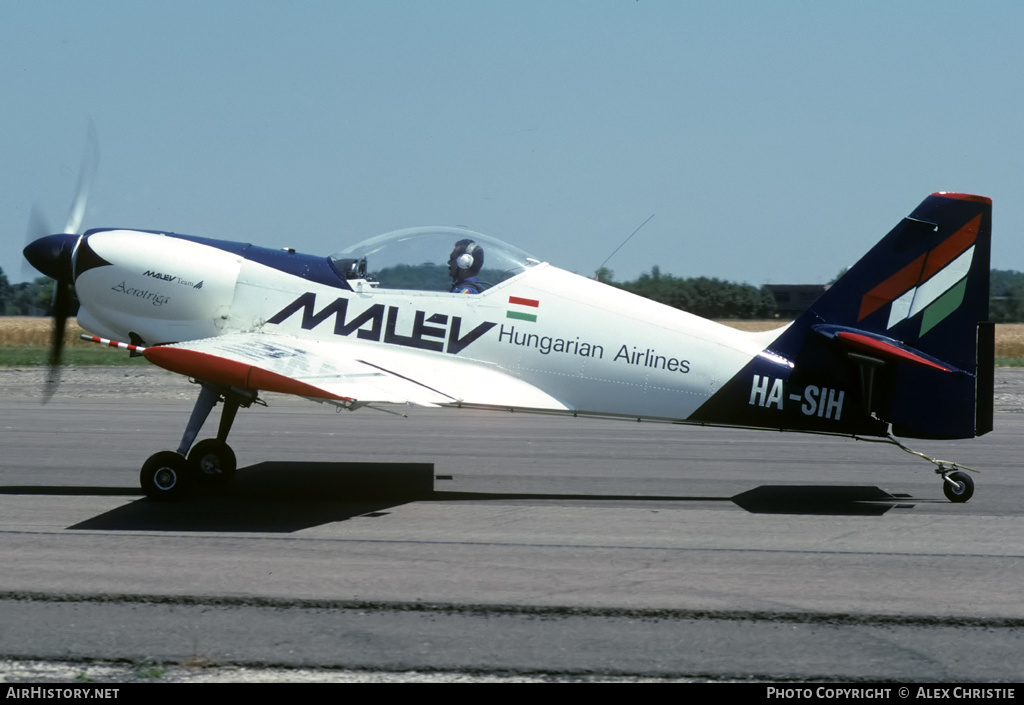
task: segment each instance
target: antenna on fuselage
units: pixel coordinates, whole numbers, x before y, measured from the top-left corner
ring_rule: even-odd
[[[653,213],[634,230],[599,266],[596,271],[599,272],[603,270],[608,261],[641,229],[656,215]],[[599,278],[596,273],[594,279]]]

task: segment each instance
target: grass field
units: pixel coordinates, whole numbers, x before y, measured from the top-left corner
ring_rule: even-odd
[[[51,319],[24,317],[0,317],[0,366],[27,366],[48,364],[51,327]],[[65,363],[76,365],[110,365],[147,364],[140,358],[130,358],[126,352],[80,340],[79,335],[85,332],[70,318],[65,336]],[[1024,366],[1024,324],[998,324],[996,328],[996,364],[1002,366]],[[727,325],[746,331],[763,331],[779,327],[786,322],[777,321],[722,321]]]
[[[49,364],[49,351],[52,333],[52,321],[47,318],[19,317],[0,317],[0,366],[32,366]],[[148,364],[143,358],[130,358],[127,352],[81,340],[79,336],[85,332],[74,319],[69,319],[64,338],[65,342],[64,363],[72,365],[143,365]]]

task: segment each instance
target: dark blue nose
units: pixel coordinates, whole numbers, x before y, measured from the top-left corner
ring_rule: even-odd
[[[55,280],[70,281],[73,275],[72,253],[79,236],[74,234],[55,234],[42,237],[32,242],[24,248],[23,253],[28,262],[41,273]]]

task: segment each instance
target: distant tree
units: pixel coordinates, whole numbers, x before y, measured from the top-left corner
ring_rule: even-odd
[[[990,276],[990,320],[997,322],[1019,322],[1024,321],[1024,273],[1012,270],[992,270]]]
[[[0,269],[0,314],[5,315],[12,315],[5,312],[6,311],[10,297],[10,285],[8,280],[1,267]]]
[[[616,284],[626,290],[665,304],[703,317],[714,318],[771,318],[775,311],[774,297],[765,289],[743,284],[705,277],[691,278],[678,278],[668,274],[662,274],[658,266],[653,266],[650,272],[641,274],[635,281]]]
[[[659,267],[653,266],[649,273],[643,273],[634,281],[613,284],[637,294],[704,317],[715,318],[769,318],[775,315],[775,300],[766,288],[758,289],[750,285],[703,277],[684,279],[661,273]],[[1011,270],[991,270],[990,285],[990,320],[997,322],[1024,322],[1024,273]],[[848,270],[844,268],[839,271],[831,283],[839,280]]]
[[[408,265],[402,264],[384,268],[370,274],[379,282],[381,287],[397,289],[408,289],[426,291],[447,291],[452,284],[447,270],[447,266],[438,264],[425,263],[420,265]]]
[[[449,291],[453,283],[446,264],[425,263],[420,265],[407,265],[403,264],[388,267],[369,273],[379,283],[382,288],[397,289],[407,289],[423,291]],[[509,276],[505,273],[496,269],[489,269],[485,267],[480,274],[480,280],[492,285],[498,283]]]
[[[53,281],[46,277],[39,277],[32,281],[10,284],[5,274],[0,269],[0,315],[9,316],[16,316],[20,315],[37,316],[47,315],[52,297]],[[74,309],[77,311],[77,299],[73,299]]]
[[[843,267],[828,283],[829,286],[836,283],[837,281],[849,271],[849,267]]]

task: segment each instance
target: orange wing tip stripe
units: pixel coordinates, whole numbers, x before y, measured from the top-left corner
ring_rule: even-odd
[[[952,372],[952,370],[925,358],[912,352],[886,342],[861,334],[844,331],[840,331],[835,335],[845,343],[858,350],[878,354],[886,358],[906,361],[911,363],[936,369],[947,372]]]
[[[214,355],[186,349],[167,347],[148,347],[141,352],[148,361],[170,371],[199,379],[226,385],[308,397],[339,400],[350,402],[354,399],[333,394],[300,381],[244,363],[230,360]]]

